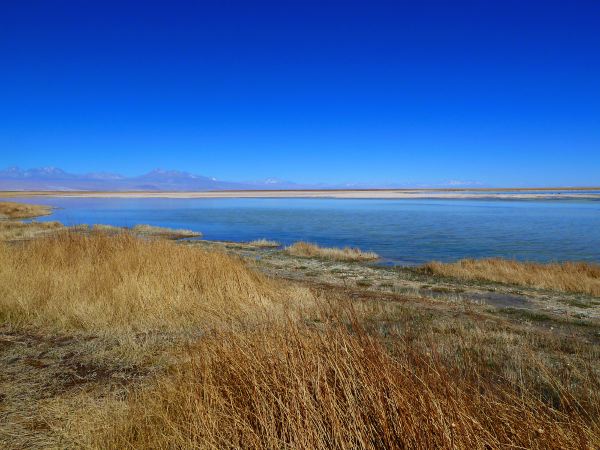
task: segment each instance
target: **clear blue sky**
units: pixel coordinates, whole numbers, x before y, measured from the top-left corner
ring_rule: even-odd
[[[133,176],[157,167],[183,170],[230,180],[252,180],[272,176],[302,182],[425,183],[435,185],[453,180],[474,181],[489,185],[600,185],[600,1],[590,1],[360,1],[140,1],[21,1],[4,1],[0,7],[0,166],[36,167],[50,164],[72,172],[113,171]]]

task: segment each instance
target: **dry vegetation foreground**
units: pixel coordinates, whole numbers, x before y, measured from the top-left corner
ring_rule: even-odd
[[[318,268],[326,280],[352,269],[364,277],[379,270],[359,262],[377,259],[377,255],[355,249],[329,249],[302,242],[279,251],[277,242],[264,240],[229,246],[199,241],[180,244],[168,240],[194,236],[194,232],[143,226],[127,229],[105,226],[67,228],[56,222],[22,222],[0,219],[0,448],[345,448],[600,448],[600,326],[592,313],[585,321],[528,310],[497,310],[447,297],[438,298],[394,292],[361,278],[351,290],[338,284],[283,280],[287,265],[292,264],[291,274],[302,275],[298,261]],[[558,295],[569,290],[594,295],[600,273],[594,265],[534,265],[484,260],[445,265],[435,263],[408,273],[434,284],[435,278],[490,281],[539,287]],[[45,212],[30,205],[0,208],[5,217],[22,218]],[[593,311],[596,302],[578,299],[576,304]],[[391,269],[388,282],[400,274]]]
[[[122,408],[129,386],[163,371],[176,361],[188,358],[184,349],[203,335],[218,331],[239,333],[308,315],[315,300],[307,289],[269,279],[247,267],[239,258],[178,245],[166,240],[142,239],[129,233],[90,232],[85,234],[66,231],[50,237],[12,243],[0,243],[0,448],[67,447],[89,446],[104,413]],[[88,417],[95,405],[98,416]]]
[[[67,232],[28,241],[0,244],[0,446],[7,448],[350,448],[597,448],[600,444],[600,389],[597,344],[586,335],[555,334],[533,326],[510,322],[480,309],[391,295],[349,298],[343,290],[323,290],[264,276],[239,257],[169,241],[141,238],[126,232],[93,231],[84,233]]]

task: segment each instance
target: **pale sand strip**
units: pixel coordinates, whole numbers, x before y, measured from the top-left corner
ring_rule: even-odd
[[[492,190],[361,190],[300,190],[278,191],[207,191],[185,192],[164,192],[160,191],[132,192],[52,191],[0,191],[0,197],[72,197],[95,198],[179,198],[183,199],[202,198],[331,198],[366,199],[508,199],[600,199],[600,188],[581,188],[577,190],[598,191],[591,193],[572,192],[573,188],[546,188],[527,190],[520,189]]]

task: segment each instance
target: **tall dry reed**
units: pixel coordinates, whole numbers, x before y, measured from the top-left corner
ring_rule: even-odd
[[[217,333],[205,337],[190,351],[191,363],[181,366],[151,389],[137,393],[128,412],[104,430],[95,444],[100,448],[309,448],[313,449],[396,448],[432,449],[437,448],[483,449],[520,448],[593,448],[599,444],[598,435],[577,411],[561,412],[542,402],[528,391],[520,393],[482,379],[476,372],[457,374],[439,362],[434,353],[427,355],[405,346],[394,358],[381,341],[358,330],[337,326],[326,326],[320,331],[295,324],[245,333]]]

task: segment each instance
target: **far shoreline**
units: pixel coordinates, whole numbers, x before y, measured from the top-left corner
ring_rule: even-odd
[[[451,188],[429,189],[381,189],[291,190],[233,190],[211,191],[21,191],[0,190],[0,198],[57,197],[92,198],[160,198],[183,199],[220,198],[301,198],[346,199],[532,199],[600,199],[600,187],[543,187],[539,188],[481,188],[465,189]]]

